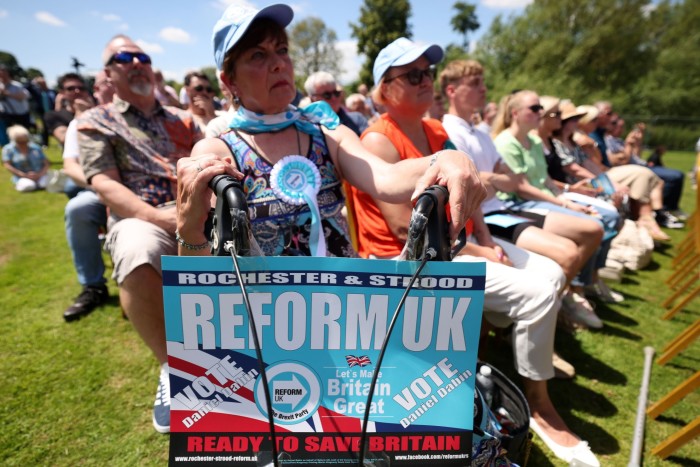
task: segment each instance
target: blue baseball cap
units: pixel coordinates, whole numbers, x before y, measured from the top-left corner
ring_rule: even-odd
[[[267,18],[277,22],[280,26],[285,27],[292,21],[294,14],[292,8],[284,4],[274,4],[258,10],[247,6],[233,5],[229,6],[224,12],[222,16],[217,22],[214,27],[212,40],[214,49],[214,57],[216,65],[219,70],[223,69],[223,64],[226,54],[241,38],[255,19],[262,18]]]
[[[379,82],[389,68],[395,66],[399,66],[408,64],[416,60],[423,55],[428,59],[431,65],[433,65],[441,61],[444,55],[443,49],[439,46],[434,44],[430,45],[419,45],[404,37],[397,39],[380,51],[374,63],[373,70],[373,76],[375,85]]]

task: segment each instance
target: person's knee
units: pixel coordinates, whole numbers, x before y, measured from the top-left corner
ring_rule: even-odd
[[[159,272],[150,264],[142,264],[129,271],[119,285],[123,289],[136,291],[140,293],[145,293],[150,294],[153,292],[149,286],[157,284],[157,285],[162,286],[162,277]]]
[[[604,234],[604,229],[600,222],[594,221],[585,221],[585,223],[582,227],[584,234],[584,238],[588,239],[590,243],[598,245],[602,241]]]

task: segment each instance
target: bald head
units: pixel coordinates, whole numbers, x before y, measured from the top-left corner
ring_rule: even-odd
[[[114,54],[120,51],[120,49],[126,46],[130,46],[130,50],[139,51],[143,51],[130,37],[120,34],[113,37],[107,44],[102,54],[102,63],[106,66],[109,61]]]

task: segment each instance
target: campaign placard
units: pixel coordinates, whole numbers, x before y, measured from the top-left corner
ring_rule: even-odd
[[[485,263],[427,262],[400,310],[380,368],[376,366],[385,335],[418,263],[405,261],[296,257],[239,257],[240,281],[229,257],[163,257],[164,301],[171,398],[170,465],[213,465],[229,461],[241,466],[271,465],[272,442],[276,444],[280,465],[357,465],[364,413],[369,410],[366,439],[366,456],[376,466],[461,466],[470,464],[474,397],[474,377],[483,305]],[[246,291],[262,355],[262,366],[258,360],[241,281]],[[262,375],[264,370],[268,383],[276,436],[271,436]],[[378,378],[369,402],[370,383],[376,371]]]

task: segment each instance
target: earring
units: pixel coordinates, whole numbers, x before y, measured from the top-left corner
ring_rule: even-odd
[[[233,97],[233,103],[237,106],[239,106],[241,102],[239,97],[238,96],[234,94]]]

